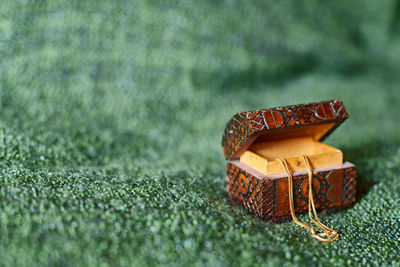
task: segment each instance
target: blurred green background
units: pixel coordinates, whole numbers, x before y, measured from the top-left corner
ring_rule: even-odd
[[[339,266],[343,265],[400,266],[400,138],[399,134],[400,92],[400,1],[235,1],[60,1],[2,0],[0,13],[0,265],[20,266],[155,265],[288,265]],[[282,224],[260,221],[243,209],[231,205],[224,190],[225,160],[222,153],[221,140],[225,125],[234,113],[247,110],[331,99],[342,99],[351,117],[327,139],[327,143],[342,149],[346,159],[357,164],[360,177],[357,203],[345,212],[320,216],[323,221],[340,231],[342,237],[332,244],[322,244],[312,239],[307,232],[291,222]]]

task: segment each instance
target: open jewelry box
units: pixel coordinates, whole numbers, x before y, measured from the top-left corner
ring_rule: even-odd
[[[233,202],[241,205],[261,218],[280,222],[290,219],[287,176],[278,159],[285,158],[293,174],[293,188],[295,213],[306,211],[308,207],[308,177],[303,155],[307,155],[313,170],[313,189],[315,205],[317,209],[329,212],[343,209],[355,201],[356,183],[356,166],[348,162],[343,162],[343,153],[338,149],[325,144],[321,141],[349,117],[341,100],[333,100],[324,102],[306,104],[236,113],[227,124],[222,141],[225,156],[228,161],[227,168],[226,191]]]

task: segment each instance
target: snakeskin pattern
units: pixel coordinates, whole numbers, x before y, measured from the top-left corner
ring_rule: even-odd
[[[240,157],[240,152],[245,150],[254,140],[260,134],[271,129],[295,127],[315,124],[335,122],[335,126],[327,133],[321,139],[325,137],[344,120],[349,117],[341,100],[333,100],[324,102],[298,105],[245,112],[238,113],[234,115],[227,125],[223,136],[222,143],[224,150],[225,157],[230,160]]]
[[[261,178],[253,175],[233,164],[230,161],[227,166],[226,190],[231,200],[236,203],[242,206],[262,219],[277,221],[281,218],[290,219],[290,211],[287,182],[287,177],[271,179],[267,177]],[[331,210],[349,205],[355,201],[356,183],[356,174],[355,167],[348,167],[346,168],[314,172],[313,181],[314,202],[317,209],[322,210]],[[308,174],[293,176],[295,212],[300,213],[308,210]]]

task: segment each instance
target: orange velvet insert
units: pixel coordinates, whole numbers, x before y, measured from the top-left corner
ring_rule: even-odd
[[[302,137],[278,140],[274,141],[257,142],[252,144],[247,151],[244,152],[240,158],[240,161],[265,175],[284,174],[284,170],[277,159],[282,158],[286,159],[290,168],[293,172],[307,169],[302,158],[303,155],[308,156],[313,169],[330,166],[342,165],[343,161],[343,155],[340,150],[314,140],[311,136],[307,137]]]

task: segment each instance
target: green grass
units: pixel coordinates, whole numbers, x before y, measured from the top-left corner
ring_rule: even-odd
[[[0,11],[0,265],[19,266],[156,265],[290,265],[339,266],[343,265],[400,266],[400,128],[399,124],[400,102],[400,5],[398,1],[336,1],[327,3],[288,1],[66,1],[21,1],[3,0]],[[327,143],[344,150],[345,159],[356,163],[360,175],[358,199],[354,206],[344,212],[320,216],[323,221],[341,232],[340,240],[330,244],[322,244],[312,239],[308,233],[292,222],[277,224],[261,221],[243,209],[231,205],[224,190],[225,160],[222,153],[221,138],[226,123],[234,113],[253,109],[324,100],[342,98],[351,117],[327,139]]]

